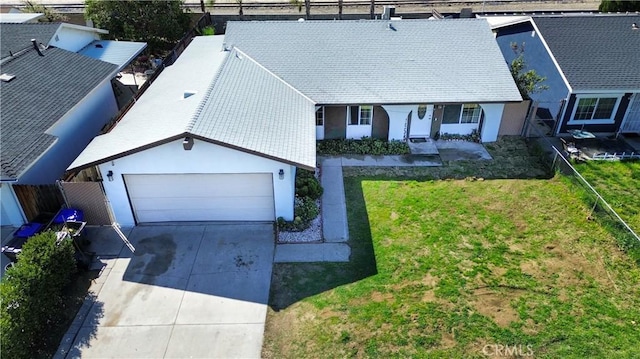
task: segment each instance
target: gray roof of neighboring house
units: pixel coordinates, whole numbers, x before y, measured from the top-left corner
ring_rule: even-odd
[[[315,129],[314,122],[315,106],[314,102],[286,83],[236,48],[231,51],[212,85],[190,127],[189,132],[219,142],[265,155],[270,158],[309,168],[315,168]]]
[[[109,133],[96,137],[68,168],[75,169],[117,158],[169,141],[189,135],[214,143],[280,161],[311,168],[315,167],[315,140],[314,103],[269,72],[238,50],[222,52],[223,36],[204,36],[195,38],[172,66],[166,68],[117,125]],[[195,93],[187,98],[182,98],[185,92]]]
[[[587,15],[582,16],[534,17],[533,20],[574,91],[578,90],[640,90],[640,30],[633,30],[631,26],[634,22],[640,26],[640,15]]]
[[[147,44],[143,42],[115,41],[110,40],[96,40],[83,48],[78,53],[92,58],[118,65],[120,70],[132,61],[139,53],[143,51]]]
[[[404,103],[489,102],[521,101],[521,97],[486,20],[481,19],[383,21],[379,20],[341,21],[262,21],[228,22],[224,41],[227,47],[238,47],[266,68],[318,103],[323,104],[381,104]]]
[[[61,49],[51,48],[43,50],[44,56],[39,56],[33,48],[20,55],[5,61],[0,66],[1,72],[16,75],[10,82],[0,82],[0,110],[1,127],[0,149],[1,169],[0,180],[15,180],[55,142],[56,138],[47,134],[47,130],[93,90],[99,83],[113,75],[117,67],[114,65]]]
[[[9,24],[2,24],[0,27],[0,49],[1,57],[4,58],[10,55],[10,52],[14,54],[19,51],[33,46],[30,39],[35,39],[40,43],[47,45],[58,29],[62,25],[59,23],[11,23]]]

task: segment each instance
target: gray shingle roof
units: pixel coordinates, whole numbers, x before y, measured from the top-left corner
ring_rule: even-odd
[[[323,104],[343,104],[366,103],[378,104],[440,102],[500,102],[522,100],[485,19],[457,19],[436,21],[420,20],[384,21],[380,20],[354,21],[270,21],[228,22],[225,41],[227,46],[236,46],[288,83],[317,102]]]
[[[10,24],[2,24],[0,28],[0,49],[1,57],[3,58],[10,55],[10,52],[14,53],[27,48],[32,47],[31,39],[35,39],[40,43],[47,45],[61,25],[60,23],[22,23],[20,24],[12,23]]]
[[[315,103],[287,84],[236,48],[229,54],[218,75],[205,96],[205,100],[188,130],[192,134],[258,153],[277,160],[283,160],[292,164],[315,168],[315,132],[314,121]]]
[[[588,16],[534,17],[533,20],[574,91],[579,90],[635,90],[640,89],[640,30],[632,30],[631,24],[635,22],[640,26],[640,15],[612,15],[598,16],[590,15]]]
[[[16,76],[11,82],[0,82],[0,114],[1,122],[0,153],[1,171],[0,175],[2,180],[14,180],[54,143],[56,139],[45,132],[94,89],[99,83],[112,75],[117,66],[64,50],[52,48],[43,51],[45,56],[40,56],[32,49],[3,63],[0,68],[2,73],[9,73]]]

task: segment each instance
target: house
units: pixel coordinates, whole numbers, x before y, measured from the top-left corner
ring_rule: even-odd
[[[528,66],[546,79],[545,83],[549,88],[541,92],[531,94],[531,98],[538,103],[537,117],[550,124],[550,132],[555,135],[564,134],[573,129],[582,129],[590,132],[607,134],[640,132],[640,67],[637,62],[640,57],[640,14],[613,15],[603,14],[590,15],[574,15],[495,17],[488,18],[496,32],[496,39],[506,60],[510,62],[517,56],[513,46],[524,50],[523,55]]]
[[[107,46],[98,37],[106,31],[81,26],[57,23],[3,23],[0,37],[0,71],[2,75],[0,83],[1,149],[0,157],[1,225],[17,226],[34,219],[41,209],[38,186],[51,186],[64,174],[67,167],[101,129],[119,111],[112,86],[117,74],[138,54],[146,47],[145,43],[132,43],[112,44],[121,49],[116,56],[112,52],[96,51],[86,55],[87,49],[101,44],[100,50],[109,50],[111,43]]]
[[[0,13],[0,23],[27,23],[36,22],[40,19],[44,17],[44,13],[24,13],[17,11],[18,12]]]
[[[272,221],[279,217],[293,219],[296,168],[314,169],[316,165],[315,146],[316,139],[376,137],[391,140],[406,140],[413,137],[427,138],[438,133],[480,133],[483,141],[496,141],[506,104],[522,100],[485,19],[431,21],[303,21],[228,22],[225,35],[195,38],[175,64],[165,70],[111,132],[97,137],[68,168],[74,172],[97,165],[104,180],[104,190],[117,221],[124,226],[147,222],[224,220],[251,220]]]

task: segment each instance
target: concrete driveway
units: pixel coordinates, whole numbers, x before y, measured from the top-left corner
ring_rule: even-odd
[[[124,246],[118,258],[101,260],[108,265],[91,290],[95,295],[87,315],[80,312],[76,322],[80,324],[67,358],[260,358],[274,252],[274,234],[272,224],[207,224],[203,225],[175,225],[137,226],[130,232],[129,239],[136,248],[134,255]]]

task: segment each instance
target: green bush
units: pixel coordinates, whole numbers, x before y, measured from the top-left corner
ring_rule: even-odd
[[[410,152],[408,145],[403,141],[387,141],[368,137],[364,137],[360,140],[346,139],[337,139],[317,141],[317,153],[327,155],[357,154],[364,155],[396,155],[409,154]]]
[[[320,184],[318,180],[315,176],[315,172],[302,169],[298,169],[296,173],[295,186],[296,196],[301,197],[308,197],[312,199],[312,200],[316,200],[320,198],[323,192],[323,189]]]
[[[279,230],[296,232],[303,231],[308,228],[310,224],[319,214],[319,209],[316,203],[316,201],[308,197],[296,197],[294,204],[294,221],[287,221],[280,216],[277,221]]]
[[[58,342],[52,342],[50,334],[54,328],[65,325],[64,302],[64,289],[70,282],[76,269],[73,244],[68,239],[57,245],[55,232],[48,231],[30,238],[19,255],[19,261],[11,268],[7,270],[0,284],[0,305],[1,357],[6,358],[31,358],[46,357],[48,353],[54,352]]]

